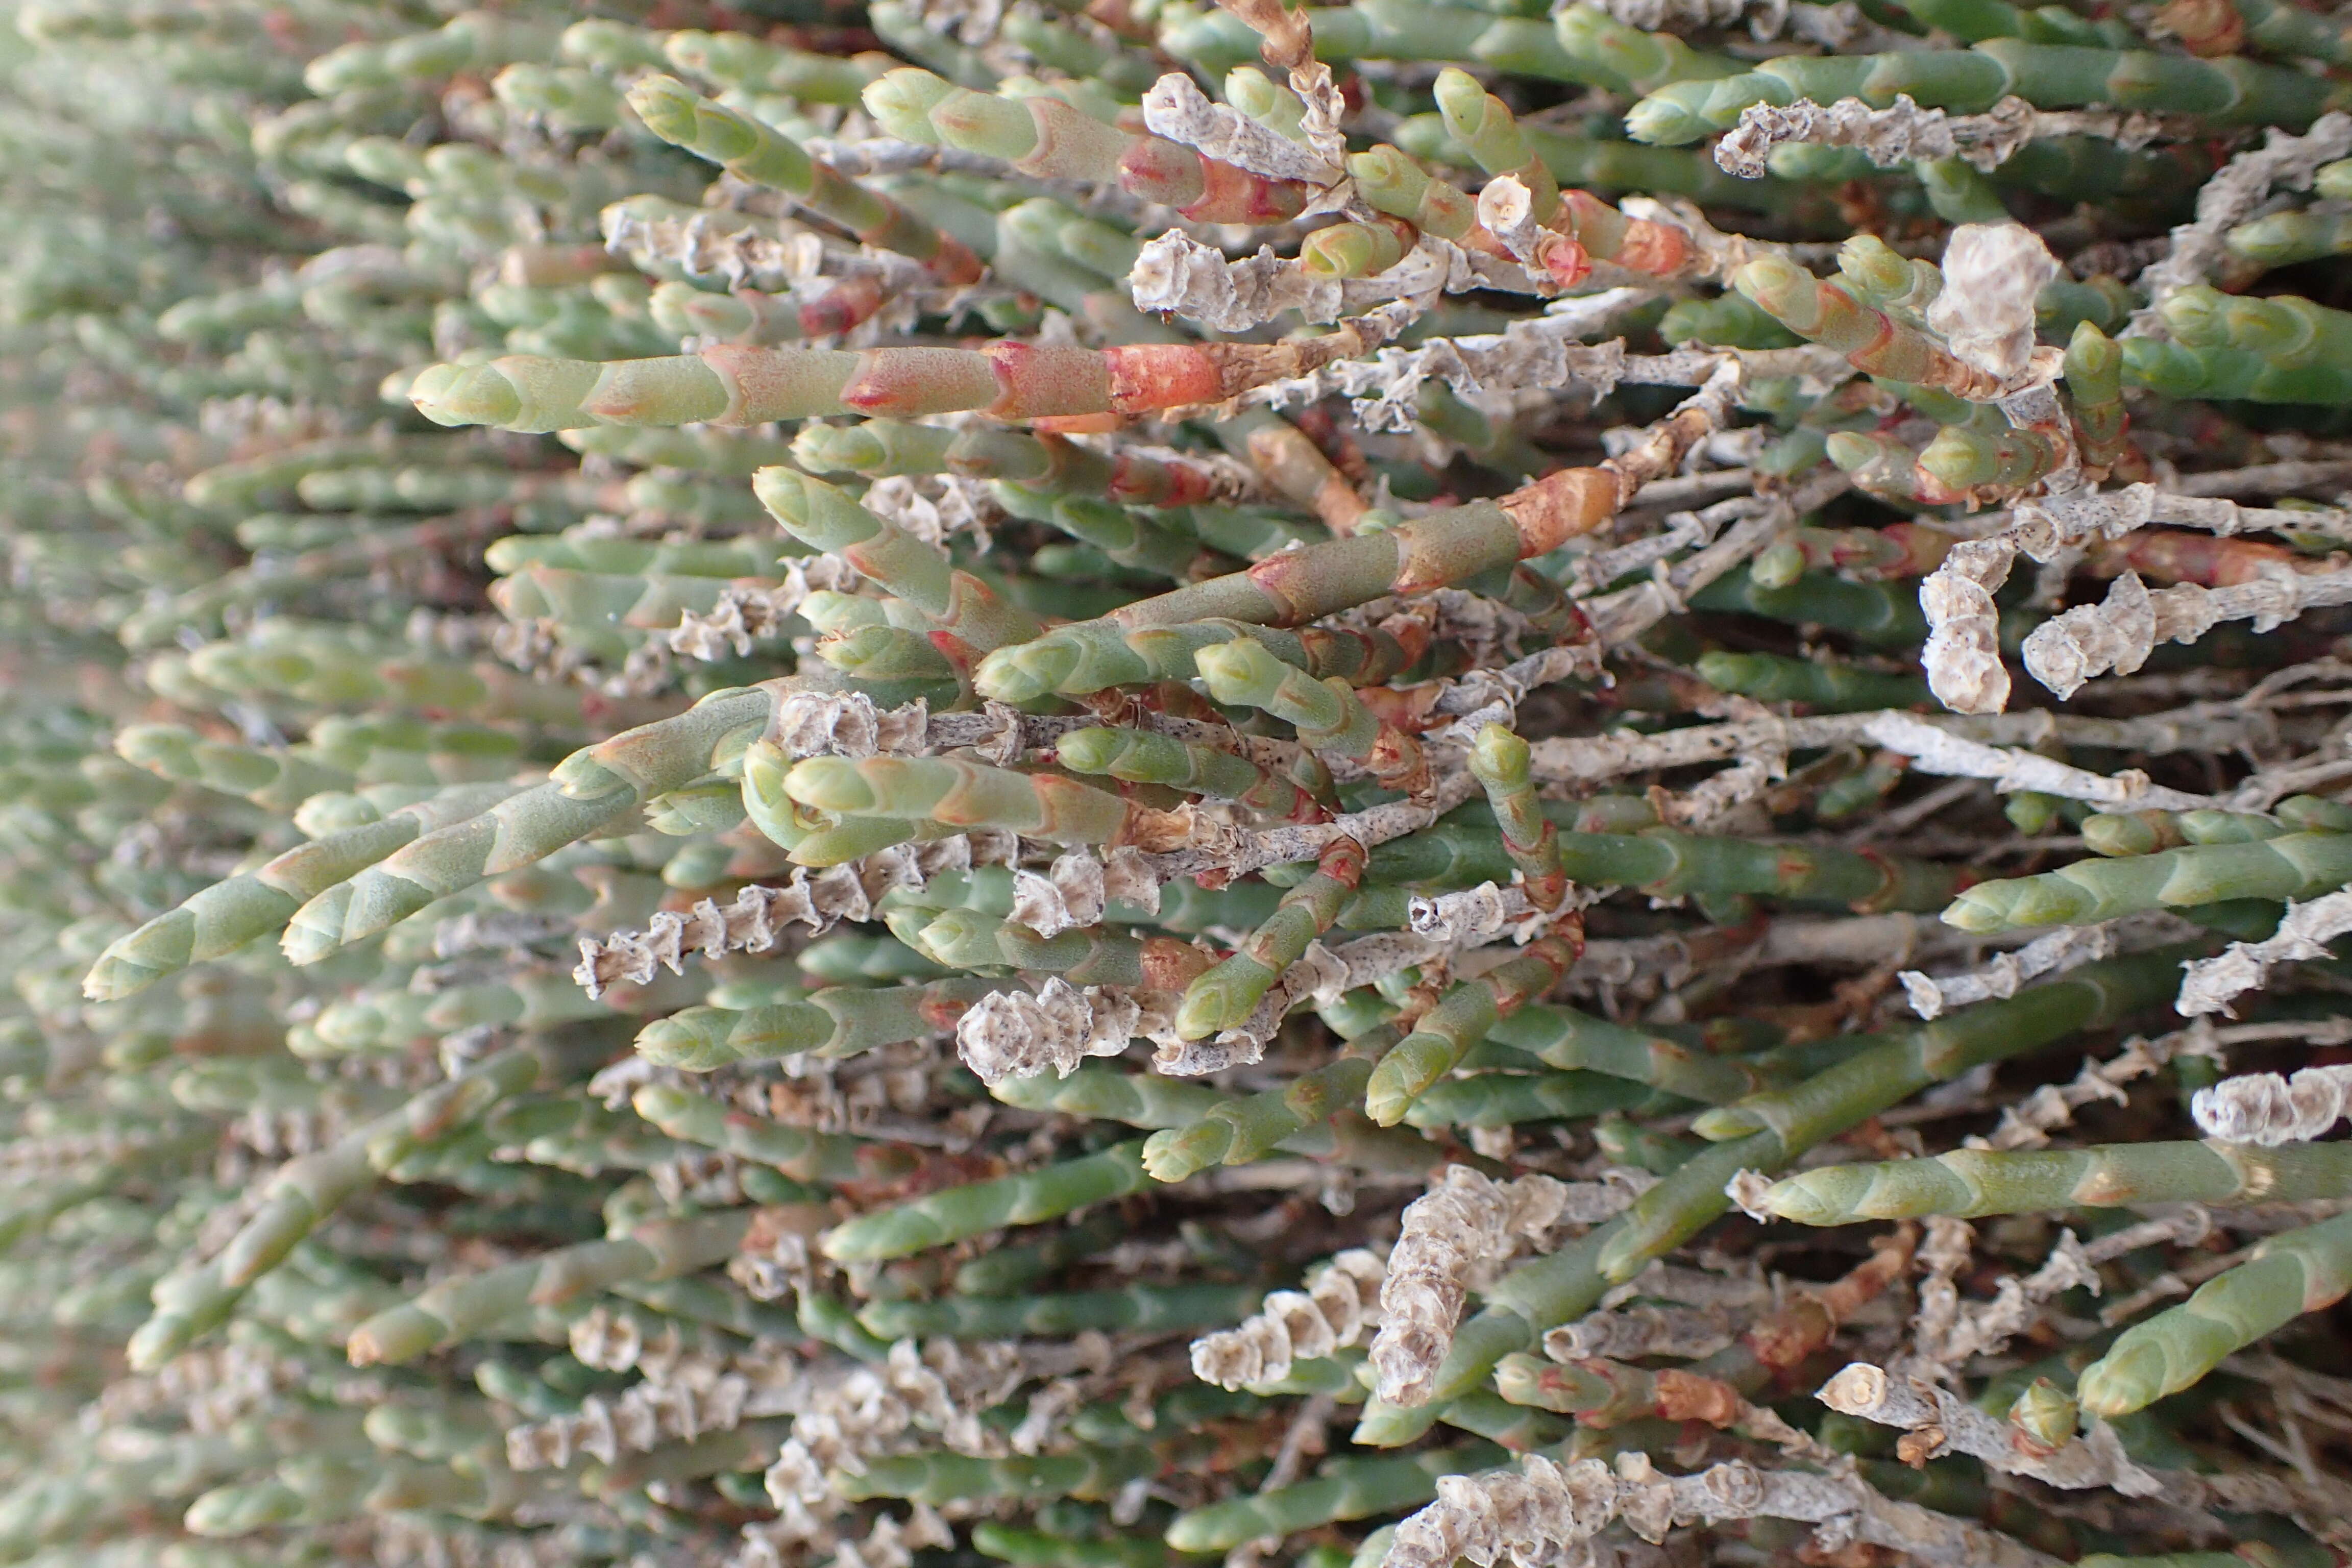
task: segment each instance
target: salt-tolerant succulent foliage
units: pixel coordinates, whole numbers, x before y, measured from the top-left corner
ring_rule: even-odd
[[[2323,1568],[2352,1554],[2350,969],[2352,675],[2352,29],[2288,1],[1378,0],[1300,9],[1265,0],[11,0],[0,53],[0,1562],[55,1568],[1421,1568],[1780,1563]]]

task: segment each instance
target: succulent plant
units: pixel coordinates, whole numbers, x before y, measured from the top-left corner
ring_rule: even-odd
[[[2337,1374],[2352,1270],[2345,967],[2352,880],[2339,639],[2352,634],[2352,312],[2326,259],[2352,253],[2352,32],[2283,0],[2177,0],[2158,12],[1970,0],[1360,0],[1349,6],[1040,0],[16,0],[0,57],[0,186],[16,229],[0,266],[0,1564],[1154,1568],[1738,1562],[2324,1565],[2352,1552],[2352,1385]]]

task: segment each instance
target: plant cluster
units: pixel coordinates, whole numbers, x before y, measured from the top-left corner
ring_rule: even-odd
[[[1454,1568],[1737,1564],[2329,1568],[2352,1557],[2352,26],[2287,0],[2014,5],[2003,0],[14,0],[0,57],[0,1563],[79,1568]]]

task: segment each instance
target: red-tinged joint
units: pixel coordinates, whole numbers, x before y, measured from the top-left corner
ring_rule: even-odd
[[[1344,477],[1335,472],[1317,487],[1312,508],[1318,518],[1336,537],[1351,537],[1363,517],[1370,509],[1370,504]]]
[[[1144,20],[1128,0],[1089,0],[1083,14],[1126,41],[1155,46],[1159,36],[1157,24]]]
[[[1314,824],[1330,820],[1332,814],[1307,792],[1292,780],[1270,776],[1264,784],[1243,798],[1244,804],[1288,822],[1302,824]],[[1272,799],[1280,799],[1279,806],[1267,803]]]
[[[1263,225],[1283,222],[1298,216],[1306,205],[1306,186],[1297,181],[1271,179],[1196,153],[1202,194],[1198,199],[1180,209],[1185,217],[1199,222]]]
[[[1818,859],[1811,852],[1800,847],[1790,846],[1783,848],[1774,860],[1774,873],[1776,881],[1784,892],[1792,892],[1818,870]]]
[[[820,297],[798,309],[797,317],[803,334],[810,338],[845,333],[871,318],[879,309],[885,298],[879,280],[871,277],[855,277],[839,281]]]
[[[1890,577],[1925,576],[1940,565],[1956,542],[1952,535],[1936,527],[1912,522],[1898,522],[1879,531],[1880,536],[1899,546],[1900,553],[1892,560],[1872,563],[1876,575]],[[1841,561],[1836,563],[1842,567],[1850,563]]]
[[[2210,589],[2240,585],[2284,571],[2294,573],[2323,568],[2326,563],[2283,545],[2253,540],[2173,531],[2154,531],[2094,545],[2090,559],[2091,569],[2101,577],[2114,577],[2127,570],[2165,584],[2190,584]]]
[[[1055,416],[1032,418],[1029,428],[1037,434],[1067,436],[1113,434],[1126,427],[1129,422],[1124,415],[1115,411],[1097,414]]]
[[[1158,936],[1144,939],[1139,958],[1143,989],[1181,992],[1215,963],[1211,955],[1188,942],[1172,937]]]
[[[1387,686],[1366,686],[1356,689],[1355,697],[1384,724],[1410,733],[1417,733],[1430,726],[1431,709],[1441,690],[1436,685],[1426,685],[1404,690]]]
[[[1417,740],[1394,725],[1382,722],[1364,762],[1381,784],[1418,797],[1429,789],[1431,774],[1425,752]]]
[[[1142,198],[1185,210],[1202,199],[1205,187],[1202,159],[1194,150],[1155,137],[1134,141],[1119,157],[1117,176],[1121,187]]]
[[[1558,826],[1547,819],[1534,847],[1510,846],[1516,857],[1532,860],[1543,859],[1552,862],[1550,868],[1532,876],[1521,871],[1521,886],[1526,896],[1536,908],[1548,911],[1557,910],[1565,899],[1570,879],[1557,862],[1557,856],[1547,847],[1558,845]],[[1566,918],[1574,921],[1576,941],[1580,953],[1583,939],[1582,917],[1580,911]]]
[[[1741,1418],[1748,1403],[1728,1383],[1675,1368],[1661,1368],[1653,1374],[1656,1398],[1654,1414],[1662,1419],[1676,1422],[1695,1421],[1717,1428],[1728,1427]]]
[[[2238,54],[2244,44],[2245,21],[2232,0],[2173,0],[2156,16],[2159,30],[2171,33],[2192,55],[2208,58]]]
[[[945,658],[960,679],[968,679],[985,650],[976,650],[961,637],[946,630],[934,630],[926,634],[929,644]]]
[[[1314,573],[1307,564],[1309,552],[1303,551],[1282,551],[1251,565],[1245,573],[1255,584],[1285,608],[1283,617],[1269,624],[1283,626],[1299,619],[1298,605],[1313,602]]]
[[[950,236],[940,234],[935,253],[925,262],[926,269],[942,283],[950,287],[962,287],[978,283],[986,274],[986,265],[972,250]]]
[[[1210,500],[1215,490],[1214,481],[1206,471],[1190,464],[1166,463],[1120,453],[1114,457],[1108,493],[1115,499],[1132,504],[1171,507],[1192,505]]]
[[[1359,887],[1368,864],[1368,850],[1352,837],[1343,835],[1334,838],[1321,852],[1317,861],[1317,874],[1327,878],[1351,890]]]
[[[1598,468],[1563,468],[1502,498],[1499,503],[1517,529],[1521,540],[1519,557],[1524,560],[1547,553],[1570,539],[1588,533],[1616,512],[1625,499],[1622,481],[1616,472]]]
[[[865,351],[856,370],[838,395],[843,406],[871,417],[915,417],[923,415],[987,407],[1000,394],[992,364],[985,356],[962,350],[923,347]]]
[[[1400,614],[1384,618],[1375,629],[1393,640],[1399,650],[1399,665],[1392,674],[1399,673],[1422,662],[1429,653],[1434,636],[1431,623],[1421,616]]]
[[[1283,419],[1250,433],[1245,443],[1245,458],[1272,490],[1309,508],[1337,537],[1351,536],[1369,505],[1317,446],[1293,422]]]
[[[971,1005],[970,1002],[960,997],[937,995],[927,991],[917,1008],[919,1017],[932,1028],[942,1031],[950,1030]]]
[[[1843,305],[1845,314],[1861,316],[1869,326],[1869,338],[1846,353],[1850,362],[1868,370],[1868,361],[1883,361],[1895,345],[1899,330],[1892,318],[1884,312],[1864,305],[1825,281],[1818,286],[1824,305],[1821,313],[1825,321]],[[1900,421],[1900,414],[1889,415],[1890,421]]]
[[[1541,230],[1538,237],[1533,252],[1538,268],[1556,287],[1565,289],[1583,281],[1591,272],[1591,258],[1584,247],[1572,237]]]
[[[1199,344],[1123,344],[1100,351],[1108,369],[1110,404],[1117,413],[1130,414],[1223,401],[1223,379],[1217,361]]]
[[[1688,264],[1692,251],[1688,235],[1680,227],[1641,219],[1628,220],[1627,230],[1615,260],[1622,266],[1661,278],[1678,276]]]
[[[1211,722],[1223,722],[1223,714],[1206,697],[1184,682],[1171,680],[1153,683],[1139,694],[1138,702],[1142,710]]]
[[[1101,352],[1079,347],[1051,347],[1013,340],[998,340],[983,349],[992,368],[1001,394],[985,412],[999,419],[1094,414],[1106,411],[1113,395],[1112,374]]]
[[[1546,972],[1533,978],[1516,972],[1516,965],[1503,966],[1482,976],[1499,1016],[1507,1017],[1550,989],[1574,963],[1582,949],[1580,937],[1572,942],[1549,932],[1526,951],[1520,957],[1540,961]]]
[[[1884,853],[1869,846],[1857,847],[1855,853],[1876,868],[1883,878],[1880,890],[1865,899],[1855,900],[1852,907],[1856,913],[1874,913],[1885,912],[1895,905],[1906,882],[1901,868]]]
[[[1983,495],[2000,493],[1997,487],[1989,487],[1982,493],[1974,489],[1957,489],[1948,485],[1915,462],[1908,476],[1911,491],[1910,499],[1918,504],[1932,506],[1963,505],[1972,510],[1979,504]]]
[[[996,1178],[1006,1172],[1003,1161],[979,1154],[929,1154],[903,1144],[875,1143],[859,1147],[855,1157],[859,1167],[873,1173],[856,1181],[835,1184],[838,1194],[859,1209],[906,1201],[936,1191]]]

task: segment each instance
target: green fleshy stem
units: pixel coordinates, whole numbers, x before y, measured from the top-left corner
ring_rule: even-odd
[[[1112,1496],[1127,1482],[1156,1471],[1160,1461],[1149,1448],[1092,1448],[1060,1456],[989,1459],[940,1452],[869,1459],[860,1472],[836,1471],[830,1481],[837,1496],[853,1502],[879,1498],[900,1498],[933,1505],[993,1500],[1038,1500],[1063,1497],[1100,1500]]]
[[[1858,56],[1786,57],[1763,62],[1752,72],[1712,80],[1681,80],[1661,87],[1629,110],[1625,126],[1637,142],[1679,146],[1736,126],[1744,109],[1760,102],[1786,108],[1802,97],[1822,104],[1854,96],[1879,109],[1892,107],[1897,95],[1906,95],[1922,106],[1963,114],[1984,113],[2003,97],[2016,96],[2041,109],[2098,105],[2200,115],[2220,124],[2268,122],[2294,129],[2337,104],[2339,94],[2326,82],[2289,70],[2233,58],[2210,61],[2143,51],[2031,43],[1998,37],[1961,50],[1903,51]]]
[[[2337,889],[2352,879],[2352,837],[2338,833],[2302,833],[2255,842],[2194,846],[2129,858],[2088,859],[2041,875],[1980,883],[1961,893],[1941,917],[1946,923],[1977,934],[2042,925],[2094,923],[2144,910],[2183,908],[2242,899],[2305,900]]]
[[[2321,1310],[2352,1292],[2352,1215],[2263,1240],[2247,1262],[2205,1283],[2187,1300],[2126,1331],[2099,1361],[2084,1370],[2076,1383],[2083,1409],[2104,1419],[2124,1415],[2198,1383],[2226,1357],[2279,1330],[2304,1313]]]
[[[1435,1498],[1438,1479],[1491,1467],[1505,1458],[1501,1449],[1484,1443],[1398,1458],[1339,1458],[1326,1464],[1315,1478],[1271,1491],[1248,1495],[1181,1513],[1168,1527],[1165,1539],[1174,1550],[1202,1552],[1224,1551],[1259,1537],[1288,1535],[1334,1522],[1415,1509]]]
[[[1782,1180],[1764,1194],[1763,1206],[1780,1217],[1816,1226],[1940,1215],[1969,1216],[2185,1201],[2217,1205],[2331,1199],[2352,1194],[2352,1144],[2306,1144],[2273,1148],[2208,1142],[2108,1144],[2082,1150],[1990,1151],[1961,1150],[1931,1158],[1822,1168]]]
[[[874,1301],[860,1311],[858,1320],[868,1331],[887,1341],[938,1335],[961,1339],[1009,1339],[1030,1335],[1069,1335],[1090,1330],[1153,1332],[1206,1329],[1228,1323],[1255,1310],[1263,1292],[1246,1286],[1133,1286],[1112,1289],[995,1297],[948,1295],[923,1301]]]
[[[1358,1443],[1391,1447],[1413,1439],[1438,1417],[1444,1402],[1483,1383],[1503,1354],[1533,1350],[1541,1332],[1590,1310],[1612,1284],[1625,1280],[1728,1210],[1725,1185],[1741,1169],[1777,1169],[1815,1145],[1939,1082],[2168,1000],[2177,987],[2179,960],[2198,950],[2171,949],[2096,963],[2001,1001],[1971,1007],[1923,1026],[1874,1037],[1855,1055],[1791,1089],[1759,1096],[1702,1115],[1696,1131],[1712,1140],[1642,1195],[1630,1212],[1549,1255],[1514,1269],[1486,1292],[1486,1307],[1462,1325],[1436,1377],[1431,1402],[1413,1408],[1370,1401],[1354,1436]]]
[[[900,1258],[1008,1226],[1040,1223],[1085,1206],[1141,1191],[1151,1184],[1141,1161],[1142,1141],[1136,1140],[1088,1155],[1002,1178],[943,1190],[895,1206],[857,1216],[835,1228],[824,1239],[824,1251],[840,1262]]]

